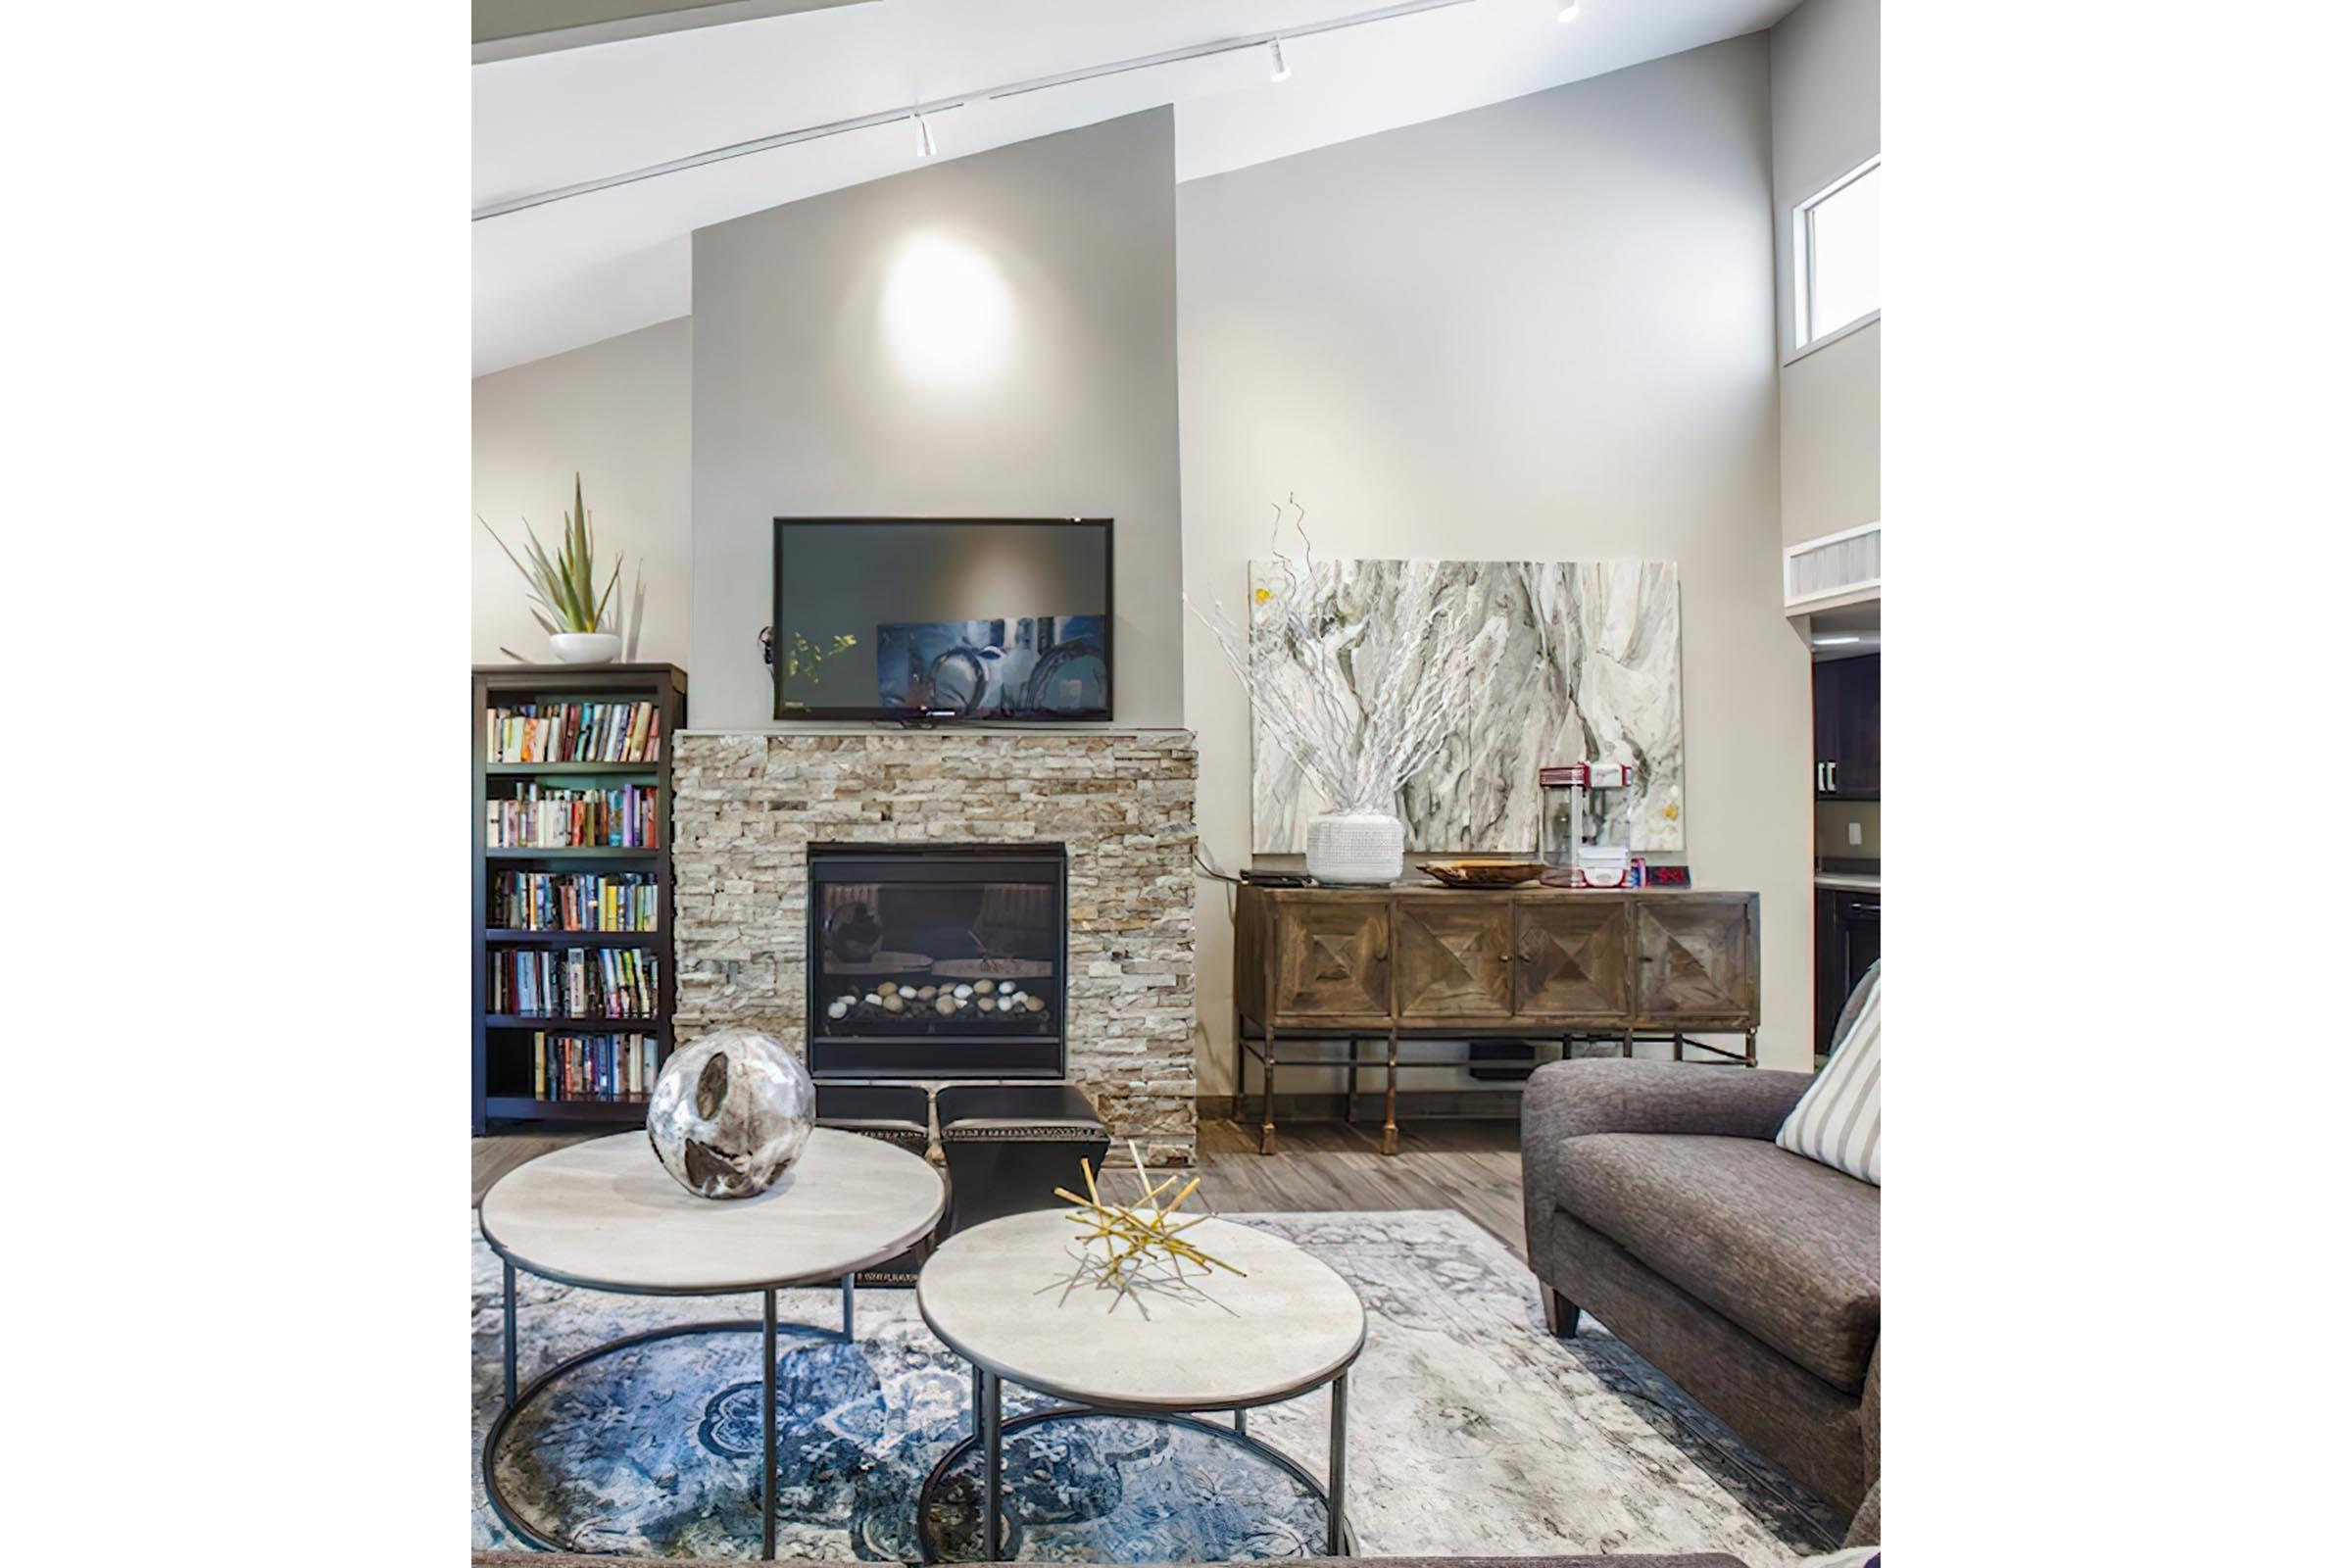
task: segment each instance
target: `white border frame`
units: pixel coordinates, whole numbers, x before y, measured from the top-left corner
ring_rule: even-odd
[[[1791,210],[1793,260],[1791,274],[1794,297],[1790,316],[1795,330],[1790,360],[1878,317],[1877,309],[1822,332],[1813,331],[1814,258],[1812,236],[1812,216],[1821,203],[1880,169],[1884,154],[1876,154],[1797,204]]]

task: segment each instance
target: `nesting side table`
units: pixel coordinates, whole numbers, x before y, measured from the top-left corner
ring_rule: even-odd
[[[713,1200],[687,1193],[662,1169],[644,1133],[633,1131],[575,1145],[537,1158],[503,1177],[484,1197],[479,1213],[484,1240],[503,1261],[504,1406],[486,1434],[479,1463],[491,1506],[508,1529],[542,1549],[565,1549],[517,1516],[498,1485],[496,1455],[516,1416],[557,1380],[590,1362],[652,1340],[723,1332],[760,1333],[764,1470],[760,1488],[763,1557],[776,1554],[777,1290],[839,1280],[845,1338],[855,1335],[855,1274],[928,1236],[944,1209],[946,1190],[939,1176],[919,1154],[856,1134],[817,1127],[795,1164],[773,1187],[752,1199]],[[761,1296],[761,1319],[670,1325],[620,1339],[566,1359],[517,1387],[516,1270],[577,1287],[619,1294],[684,1297]]]
[[[926,1560],[938,1560],[928,1527],[934,1495],[955,1464],[978,1446],[983,1455],[983,1555],[1001,1557],[1004,1437],[1015,1429],[1107,1413],[1189,1426],[1245,1446],[1281,1467],[1326,1503],[1330,1555],[1352,1550],[1345,1517],[1348,1375],[1364,1344],[1366,1316],[1353,1288],[1328,1265],[1287,1240],[1224,1220],[1207,1219],[1185,1232],[1188,1240],[1246,1272],[1202,1278],[1196,1291],[1150,1296],[1148,1318],[1131,1300],[1111,1309],[1108,1296],[1084,1283],[1058,1296],[1047,1287],[1073,1270],[1067,1210],[1009,1215],[959,1233],[935,1251],[917,1282],[917,1306],[928,1328],[973,1368],[974,1432],[935,1464],[918,1500]],[[1327,1485],[1321,1485],[1293,1459],[1247,1434],[1246,1411],[1327,1388],[1332,1392]],[[1006,1381],[1071,1403],[1005,1422],[1002,1416],[1002,1384]],[[1200,1421],[1201,1411],[1231,1412],[1231,1428]]]

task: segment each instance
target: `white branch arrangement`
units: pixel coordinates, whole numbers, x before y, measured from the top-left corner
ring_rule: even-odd
[[[1244,629],[1214,600],[1206,612],[1187,595],[1187,607],[1210,630],[1271,738],[1318,789],[1331,811],[1393,814],[1402,784],[1437,759],[1464,715],[1487,708],[1498,678],[1508,630],[1499,614],[1468,633],[1438,601],[1438,563],[1405,562],[1394,625],[1343,621],[1338,613],[1336,567],[1326,563],[1320,584],[1296,495],[1275,509],[1270,579],[1258,586]],[[1301,542],[1297,560],[1281,549],[1286,525]],[[1371,679],[1359,696],[1358,676]]]

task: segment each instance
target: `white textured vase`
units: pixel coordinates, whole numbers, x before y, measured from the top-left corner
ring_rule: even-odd
[[[1322,883],[1384,885],[1399,880],[1403,872],[1404,826],[1396,816],[1376,812],[1324,812],[1309,820],[1306,836],[1306,874]]]
[[[550,642],[557,659],[564,663],[601,663],[612,662],[621,651],[621,639],[616,633],[599,632],[559,632],[550,634]]]

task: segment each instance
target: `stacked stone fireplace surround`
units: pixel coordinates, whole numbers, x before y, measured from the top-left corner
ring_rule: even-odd
[[[731,1026],[765,1030],[805,1054],[809,844],[1063,844],[1068,863],[1068,1078],[1091,1098],[1112,1137],[1115,1159],[1132,1138],[1152,1164],[1191,1164],[1196,1151],[1194,881],[1196,753],[1185,731],[809,730],[743,732],[681,731],[673,745],[677,1039]]]

